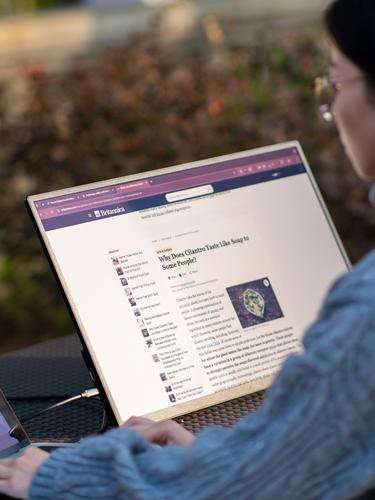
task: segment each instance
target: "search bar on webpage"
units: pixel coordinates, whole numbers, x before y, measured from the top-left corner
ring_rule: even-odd
[[[166,200],[169,202],[173,202],[177,201],[205,195],[212,194],[214,191],[212,185],[204,185],[206,186],[201,186],[171,193],[166,194]]]

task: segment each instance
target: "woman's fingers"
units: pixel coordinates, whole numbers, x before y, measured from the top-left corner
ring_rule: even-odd
[[[34,477],[39,467],[49,456],[49,454],[41,450],[34,448],[27,448],[23,454],[19,457],[14,459],[4,459],[0,460],[0,493],[17,498],[25,500],[29,500],[29,491]]]
[[[146,439],[155,444],[158,444],[163,446],[168,445],[176,445],[189,446],[194,439],[194,435],[192,434],[175,422],[170,420],[161,422],[154,422],[148,419],[141,417],[132,417],[121,426],[139,433]]]
[[[0,480],[7,479],[10,477],[11,473],[11,466],[10,462],[7,464],[3,464],[3,461],[0,461]]]

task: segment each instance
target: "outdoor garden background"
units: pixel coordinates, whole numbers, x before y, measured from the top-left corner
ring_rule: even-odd
[[[335,126],[325,124],[317,117],[309,87],[312,76],[327,69],[328,51],[318,26],[284,28],[268,26],[260,28],[239,43],[229,36],[236,20],[207,15],[202,21],[200,42],[184,46],[166,42],[158,36],[158,17],[147,32],[136,35],[100,52],[95,59],[81,60],[68,72],[51,74],[40,64],[25,65],[23,71],[27,89],[27,99],[20,114],[14,117],[11,107],[17,104],[9,98],[9,85],[0,88],[0,353],[74,332],[74,328],[23,203],[25,195],[82,184],[296,139],[300,141],[350,259],[353,264],[372,248],[375,237],[375,211],[367,202],[368,184],[355,176],[339,142]],[[82,279],[96,269],[87,269],[82,262]]]

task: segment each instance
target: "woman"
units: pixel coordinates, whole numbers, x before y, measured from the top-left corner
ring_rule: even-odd
[[[229,430],[209,428],[195,438],[173,422],[153,423],[143,418],[131,418],[124,426],[103,436],[87,440],[73,450],[61,450],[50,456],[39,450],[27,450],[21,458],[0,460],[0,491],[17,497],[34,500],[87,499],[216,499],[278,499],[354,499],[375,486],[375,254],[371,254],[333,286],[315,324],[309,329],[304,338],[305,354],[288,358],[270,390],[264,407]],[[333,44],[329,78],[322,76],[316,78],[314,85],[318,105],[324,119],[335,119],[343,145],[358,174],[367,179],[375,176],[375,0],[337,0],[328,7],[325,16],[325,25]],[[163,450],[152,446],[149,441],[163,445]],[[330,101],[324,101],[323,97],[328,90]]]

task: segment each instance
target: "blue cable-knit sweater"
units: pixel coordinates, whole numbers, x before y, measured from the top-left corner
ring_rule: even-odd
[[[375,255],[374,251],[350,272],[338,280],[330,292],[316,323],[307,331],[304,340],[305,354],[288,357],[269,391],[267,400],[262,409],[246,418],[232,429],[210,428],[202,432],[189,448],[173,446],[158,450],[132,431],[116,429],[103,436],[87,440],[74,449],[57,451],[41,466],[31,488],[31,500],[109,500],[116,499],[151,500],[318,500],[350,499],[375,486]]]

